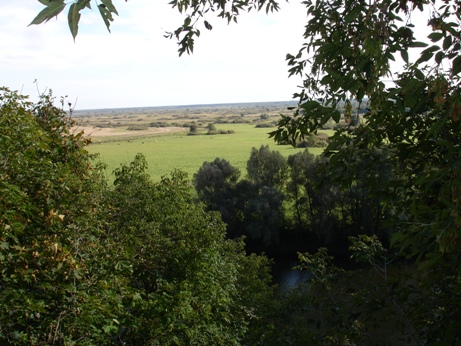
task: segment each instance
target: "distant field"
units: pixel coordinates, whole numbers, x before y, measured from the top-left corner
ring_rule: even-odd
[[[122,163],[130,163],[137,153],[144,153],[149,166],[148,171],[154,181],[159,181],[161,177],[168,174],[177,168],[187,172],[190,178],[200,168],[204,161],[212,161],[217,157],[226,159],[234,166],[239,168],[244,176],[246,172],[246,163],[249,157],[252,147],[258,148],[262,145],[269,145],[271,149],[279,151],[286,157],[305,149],[296,149],[286,145],[277,145],[273,140],[268,138],[267,133],[274,129],[268,128],[255,128],[255,124],[216,124],[218,130],[232,130],[236,133],[223,135],[214,135],[188,136],[186,132],[178,133],[156,134],[151,136],[128,140],[122,138],[118,141],[98,143],[97,137],[94,137],[96,143],[89,145],[88,150],[92,153],[99,153],[101,161],[108,165],[108,172],[111,172]],[[322,148],[316,148],[309,150],[315,154],[321,153]],[[109,180],[114,179],[111,174]]]
[[[188,173],[190,180],[205,161],[212,161],[217,157],[225,159],[241,170],[243,177],[246,173],[246,163],[253,147],[260,148],[261,145],[269,145],[271,149],[279,151],[286,157],[305,149],[295,149],[287,145],[278,145],[268,138],[268,132],[273,131],[280,118],[280,114],[290,114],[296,103],[292,101],[282,102],[248,103],[230,104],[132,108],[89,110],[76,111],[73,116],[77,123],[75,131],[84,130],[86,135],[92,137],[93,143],[87,149],[92,153],[99,153],[101,161],[107,164],[108,179],[113,180],[112,171],[123,163],[130,163],[137,153],[144,153],[148,163],[148,172],[156,182],[163,176],[167,175],[175,169],[180,169]],[[218,130],[233,130],[234,134],[205,135],[207,125],[213,122]],[[194,125],[202,135],[188,136],[189,128]],[[315,147],[309,151],[319,155],[323,149]],[[273,127],[255,128],[256,125]]]

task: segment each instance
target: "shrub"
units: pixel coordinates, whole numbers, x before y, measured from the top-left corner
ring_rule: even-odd
[[[132,125],[128,126],[127,130],[132,131],[139,131],[148,130],[148,126],[146,125],[138,124],[140,125]]]
[[[319,134],[315,135],[311,135],[307,136],[304,140],[297,144],[296,148],[307,148],[312,147],[310,148],[321,147],[326,147],[328,143],[328,135],[324,134]]]

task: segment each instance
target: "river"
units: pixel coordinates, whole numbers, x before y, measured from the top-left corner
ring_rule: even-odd
[[[292,269],[299,264],[297,261],[288,259],[275,259],[272,272],[273,278],[273,282],[277,284],[279,287],[280,292],[285,292],[290,289],[294,288],[300,284],[305,283],[309,280],[310,276],[310,272],[303,270],[303,271],[296,269],[297,270]]]

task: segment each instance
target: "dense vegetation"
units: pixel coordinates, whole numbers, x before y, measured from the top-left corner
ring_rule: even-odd
[[[88,142],[82,135],[70,132],[71,121],[63,110],[53,105],[51,96],[43,96],[39,104],[31,104],[22,96],[3,88],[0,95],[1,160],[0,199],[0,340],[2,344],[17,345],[123,344],[138,345],[232,345],[241,343],[251,323],[260,313],[261,304],[270,293],[267,258],[244,254],[242,240],[225,240],[225,227],[218,214],[204,211],[202,205],[192,203],[189,194],[190,188],[182,172],[176,171],[158,183],[153,183],[145,173],[146,163],[142,155],[135,156],[133,163],[116,169],[114,187],[108,187],[102,176],[102,167],[92,165],[85,146]]]
[[[243,329],[226,328],[225,311],[235,311],[232,305],[213,311],[224,332],[217,335],[213,317],[205,320],[206,340],[199,340],[196,327],[188,317],[172,313],[172,329],[161,335],[155,323],[143,334],[133,312],[138,308],[119,298],[121,290],[110,291],[115,286],[103,284],[112,279],[130,292],[144,289],[140,317],[160,312],[149,308],[149,285],[140,288],[136,270],[144,264],[134,255],[132,274],[119,276],[113,270],[105,278],[107,260],[92,262],[92,257],[105,252],[88,245],[103,246],[111,237],[92,242],[86,234],[124,224],[124,217],[110,199],[93,199],[93,192],[103,189],[84,169],[85,154],[68,141],[58,146],[50,139],[40,141],[42,129],[30,125],[32,142],[18,147],[6,140],[3,166],[11,170],[2,175],[2,187],[5,191],[2,245],[2,281],[2,333],[10,340],[34,336],[38,340],[91,337],[103,338],[101,330],[142,337],[147,334],[150,342],[216,344],[217,340],[241,342],[252,345],[353,344],[455,345],[461,343],[460,319],[461,271],[460,247],[461,211],[460,124],[461,14],[459,1],[388,0],[368,1],[330,0],[305,0],[308,15],[303,46],[296,54],[288,54],[289,74],[303,77],[302,88],[294,96],[300,101],[292,114],[281,117],[278,130],[271,134],[278,141],[296,143],[332,119],[338,123],[341,115],[337,106],[345,103],[345,115],[353,126],[341,127],[330,140],[323,159],[314,159],[306,153],[290,157],[286,163],[264,147],[251,153],[245,180],[238,180],[238,172],[223,159],[205,163],[194,178],[198,194],[210,210],[219,210],[228,224],[228,235],[232,237],[243,233],[268,248],[280,241],[280,230],[289,230],[302,236],[317,234],[316,246],[323,244],[339,255],[348,246],[353,259],[367,263],[368,267],[339,268],[324,247],[300,255],[301,266],[310,270],[312,277],[309,286],[260,307],[257,321],[240,340],[232,331],[243,334]],[[264,9],[268,12],[280,9],[275,0],[238,1],[174,0],[170,4],[185,16],[184,24],[169,35],[178,39],[180,54],[193,52],[195,38],[200,36],[199,24],[211,31],[210,17],[213,12],[228,21],[236,21],[241,12]],[[34,25],[50,19],[67,7],[64,1],[40,1],[47,7],[33,20]],[[427,26],[429,43],[417,41],[413,19],[426,9],[430,10]],[[70,5],[68,17],[72,35],[76,37],[81,10],[91,4],[91,0],[80,0]],[[111,0],[103,0],[98,7],[107,28],[117,12]],[[117,171],[143,182],[142,159],[138,157],[131,166]],[[101,210],[108,205],[116,223],[88,210]],[[61,334],[64,317],[72,318],[71,327]],[[87,307],[93,298],[92,307],[102,307],[89,317]],[[116,194],[127,179],[102,196]],[[52,290],[50,282],[62,282],[62,290]],[[394,74],[391,61],[400,62],[401,70]],[[96,332],[76,336],[80,327]],[[156,224],[148,211],[139,215]],[[105,306],[120,307],[121,316],[110,310]],[[44,165],[45,179],[34,165]],[[244,315],[236,309],[237,321],[244,321]],[[53,274],[42,275],[46,264]],[[22,131],[16,138],[24,138],[30,132]],[[31,176],[25,176],[23,168],[30,168]],[[46,323],[32,324],[36,319],[44,319]],[[92,196],[86,204],[79,198]],[[63,228],[80,232],[57,232]],[[414,56],[411,50],[425,48]],[[225,281],[223,296],[232,294],[226,290]],[[94,228],[88,222],[101,222]],[[353,101],[359,105],[353,113]],[[127,256],[130,251],[115,252]],[[94,267],[97,273],[87,277]]]

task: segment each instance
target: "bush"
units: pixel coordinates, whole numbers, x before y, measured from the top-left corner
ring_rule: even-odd
[[[315,148],[315,147],[319,148],[326,147],[328,144],[328,135],[319,133],[321,134],[307,136],[305,140],[302,141],[295,146],[298,148]]]
[[[190,126],[190,129],[187,135],[199,135],[200,133],[198,131],[198,126],[194,123],[193,122]]]
[[[165,122],[158,121],[156,122],[152,122],[147,126],[152,127],[158,127],[156,128],[163,127],[167,127],[171,126],[170,124]]]
[[[261,120],[268,120],[269,119],[269,115],[264,113],[265,114],[261,114],[260,117]]]
[[[132,131],[141,131],[148,130],[148,126],[146,125],[138,124],[140,125],[132,125],[128,126],[127,130]]]

